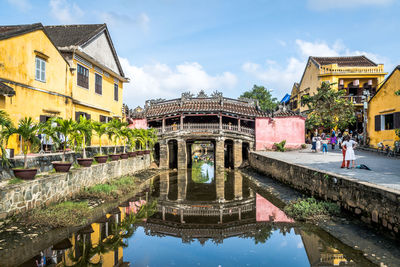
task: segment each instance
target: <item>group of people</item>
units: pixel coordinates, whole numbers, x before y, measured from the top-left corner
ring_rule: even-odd
[[[330,144],[332,150],[335,150],[335,147],[337,144],[342,151],[343,155],[343,160],[341,168],[350,168],[350,161],[352,164],[352,168],[355,168],[355,155],[354,150],[357,145],[357,137],[353,136],[353,132],[346,130],[342,133],[339,129],[338,131],[333,130],[329,135],[324,133],[318,134],[319,133],[312,134],[311,140],[312,148],[311,148],[313,152],[317,153],[322,151],[324,155],[328,153],[328,144]]]

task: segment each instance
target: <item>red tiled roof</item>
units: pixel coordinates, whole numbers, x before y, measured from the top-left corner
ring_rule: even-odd
[[[338,64],[338,66],[342,66],[355,67],[359,66],[362,67],[374,67],[378,65],[363,55],[364,56],[355,56],[335,57],[311,57],[311,60],[312,59],[320,65],[323,65]]]

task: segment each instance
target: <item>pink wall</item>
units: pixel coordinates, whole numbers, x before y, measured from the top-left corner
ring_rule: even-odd
[[[272,149],[274,143],[278,143],[286,139],[286,148],[298,148],[305,143],[305,118],[300,116],[289,116],[287,117],[261,118],[256,118],[255,123],[256,150],[261,150]]]
[[[130,123],[131,122],[128,127],[132,129],[134,128],[141,129],[146,129],[148,128],[147,124],[147,120],[145,119],[130,119]]]
[[[295,221],[288,217],[287,217],[285,213],[270,202],[258,194],[256,194],[256,221],[259,222],[282,222],[291,223]]]

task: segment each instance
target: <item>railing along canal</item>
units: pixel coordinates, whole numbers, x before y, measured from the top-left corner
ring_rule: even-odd
[[[184,123],[182,128],[180,124],[169,125],[164,127],[164,131],[162,127],[155,127],[155,128],[159,134],[172,132],[179,131],[184,130],[182,131],[201,132],[214,131],[221,130],[228,131],[239,132],[247,134],[254,135],[254,129],[248,127],[229,124],[223,124],[221,125],[217,123]]]

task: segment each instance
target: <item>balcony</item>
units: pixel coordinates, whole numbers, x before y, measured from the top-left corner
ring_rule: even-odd
[[[320,68],[320,72],[319,75],[331,75],[336,74],[334,75],[341,74],[339,75],[352,74],[387,74],[384,72],[384,68],[383,64],[379,64],[378,66],[374,67],[340,67],[336,64],[332,64],[330,65],[326,65]]]
[[[221,130],[221,131],[232,132],[240,133],[248,135],[254,135],[254,129],[248,127],[229,124],[207,123],[184,123],[183,125],[177,124],[165,126],[163,131],[163,127],[153,127],[157,130],[158,134],[176,132],[180,131],[195,132],[213,132]]]

